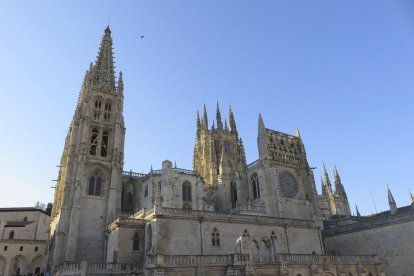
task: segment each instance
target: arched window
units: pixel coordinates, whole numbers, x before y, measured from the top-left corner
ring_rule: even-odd
[[[220,246],[220,238],[218,230],[215,228],[213,229],[212,238],[212,246],[216,247]]]
[[[99,132],[98,128],[93,128],[91,133],[91,137],[90,144],[91,142],[90,151],[90,155],[96,155],[97,149],[98,144]]]
[[[14,233],[15,235],[14,231],[11,231],[9,234],[9,239],[13,239],[14,237]]]
[[[111,114],[111,103],[107,101],[105,104],[104,111],[104,122],[108,123],[110,122]]]
[[[237,205],[238,200],[237,195],[237,188],[235,183],[233,181],[230,186],[231,192],[230,190],[231,194],[231,200],[232,208],[235,208]]]
[[[134,235],[133,240],[133,251],[139,251],[140,245],[140,241],[138,232],[137,231]]]
[[[100,121],[102,109],[102,101],[100,99],[96,99],[94,109],[94,117],[93,117],[95,121]]]
[[[251,182],[253,193],[253,198],[256,199],[260,197],[260,189],[259,184],[258,175],[257,173],[253,173],[251,177]]]
[[[104,130],[102,133],[101,150],[101,155],[102,157],[106,157],[108,153],[108,146],[109,136],[109,132],[108,130]]]
[[[182,201],[185,202],[190,202],[192,201],[192,197],[191,184],[187,181],[185,181],[182,185]]]
[[[145,185],[144,196],[145,198],[148,197],[148,185]]]
[[[102,183],[102,179],[98,172],[96,172],[89,178],[88,195],[96,196],[100,196],[101,194]]]
[[[23,221],[26,222],[27,222],[28,218],[27,220],[27,217],[24,217]]]

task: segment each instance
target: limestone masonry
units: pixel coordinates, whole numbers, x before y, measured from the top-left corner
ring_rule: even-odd
[[[313,275],[385,275],[386,268],[392,265],[385,256],[380,259],[374,255],[383,254],[372,245],[364,244],[364,236],[356,230],[340,231],[342,221],[348,221],[350,225],[361,222],[364,218],[352,216],[346,192],[337,169],[335,169],[333,185],[325,168],[322,184],[323,195],[318,195],[312,170],[308,163],[304,144],[298,130],[294,136],[266,128],[263,118],[259,114],[258,125],[258,159],[250,165],[246,164],[244,146],[236,125],[235,115],[229,110],[228,118],[223,121],[221,111],[217,103],[214,123],[209,123],[206,106],[202,115],[197,114],[192,170],[178,168],[166,159],[160,170],[152,170],[145,174],[123,171],[125,128],[123,113],[124,90],[122,72],[115,80],[111,32],[108,26],[104,33],[96,62],[86,72],[75,111],[65,142],[50,221],[50,234],[42,269],[55,275],[290,275],[298,276]],[[369,242],[379,244],[386,230],[377,229],[378,237]],[[411,228],[400,224],[401,231],[412,228],[413,212],[407,211],[406,215],[411,222]],[[387,269],[387,275],[410,275],[394,273]],[[24,264],[19,271],[27,270]],[[393,215],[400,213],[397,207]]]

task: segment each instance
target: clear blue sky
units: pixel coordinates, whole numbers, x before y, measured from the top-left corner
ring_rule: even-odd
[[[124,72],[125,94],[125,116],[127,131],[124,169],[145,172],[153,165],[157,169],[165,158],[177,162],[178,167],[190,169],[195,135],[195,113],[206,103],[211,119],[214,113],[216,100],[220,102],[223,113],[227,114],[228,105],[232,106],[240,135],[244,140],[248,162],[256,160],[258,155],[256,142],[258,112],[262,114],[267,128],[293,134],[296,127],[300,129],[310,165],[318,167],[315,171],[316,182],[319,189],[322,159],[331,173],[336,163],[353,209],[356,202],[364,215],[374,211],[370,190],[374,196],[378,211],[387,209],[386,184],[390,185],[399,206],[409,204],[408,189],[414,190],[414,128],[413,124],[414,62],[414,1],[404,1],[188,1],[4,1],[0,2],[0,61],[1,98],[0,121],[0,206],[33,206],[37,200],[47,203],[53,201],[52,179],[56,179],[66,131],[72,117],[84,73],[96,56],[104,28],[109,22],[113,35],[116,67]]]

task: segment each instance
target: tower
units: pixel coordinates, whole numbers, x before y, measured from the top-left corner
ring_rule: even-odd
[[[49,264],[55,266],[65,261],[79,261],[83,260],[99,262],[104,260],[105,250],[105,233],[107,224],[111,221],[120,210],[121,186],[121,179],[123,160],[125,129],[123,115],[123,86],[122,73],[119,74],[118,82],[115,81],[115,76],[112,47],[111,31],[108,26],[104,32],[96,62],[90,66],[85,75],[81,88],[76,109],[67,134],[61,159],[58,180],[56,187],[50,227],[51,240],[48,254]]]
[[[259,113],[258,128],[258,136],[257,140],[259,155],[259,160],[249,165],[249,178],[254,196],[254,191],[259,185],[260,196],[254,199],[252,203],[259,204],[261,203],[265,205],[267,215],[300,219],[317,219],[316,199],[317,193],[313,173],[308,164],[305,148],[298,130],[295,135],[291,135],[266,128],[262,117]]]
[[[217,126],[216,128],[214,120],[210,129],[208,125],[208,117],[205,104],[203,115],[201,120],[197,111],[196,129],[196,140],[193,157],[193,169],[199,173],[210,187],[217,189],[216,194],[216,202],[215,207],[217,211],[222,211],[230,209],[241,203],[246,201],[247,197],[245,190],[247,168],[244,147],[241,138],[239,139],[233,112],[229,109],[229,128],[226,119],[223,127],[219,105],[217,102],[216,113],[216,120]]]

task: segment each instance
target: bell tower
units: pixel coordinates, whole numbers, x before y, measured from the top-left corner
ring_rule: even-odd
[[[122,186],[121,181],[124,149],[125,129],[123,114],[123,87],[122,72],[116,83],[113,58],[111,31],[108,26],[104,32],[96,62],[91,64],[84,77],[74,116],[69,127],[61,160],[52,213],[50,229],[49,265],[55,266],[65,261],[80,261],[84,260],[97,262],[104,261],[106,240],[105,233],[107,224],[112,221],[120,210]]]
[[[243,142],[238,136],[234,115],[230,107],[229,112],[229,127],[226,119],[223,126],[219,105],[217,102],[216,115],[216,126],[214,120],[210,129],[205,105],[202,120],[197,112],[197,121],[196,140],[193,157],[193,170],[197,171],[212,188],[216,188],[215,207],[216,211],[225,211],[233,208],[242,203],[245,203],[248,197],[247,192],[247,169],[246,160]]]

